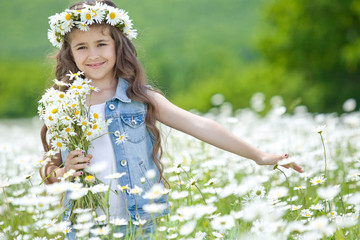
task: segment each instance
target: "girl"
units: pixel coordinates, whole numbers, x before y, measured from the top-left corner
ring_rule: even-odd
[[[82,71],[86,77],[92,80],[92,84],[100,90],[87,99],[87,104],[101,112],[104,119],[113,119],[107,130],[113,134],[107,134],[93,142],[93,148],[88,156],[84,156],[82,151],[61,152],[45,166],[45,176],[51,175],[45,182],[49,184],[59,181],[58,177],[62,176],[71,170],[75,170],[74,177],[82,175],[83,169],[94,163],[106,162],[108,167],[96,177],[105,183],[109,183],[105,176],[117,172],[126,174],[118,179],[118,185],[128,190],[138,186],[142,186],[148,190],[154,183],[151,179],[146,177],[146,173],[152,170],[156,173],[158,181],[162,184],[166,183],[163,174],[164,167],[160,160],[162,153],[160,134],[156,125],[157,121],[186,133],[215,146],[243,157],[251,159],[260,165],[275,165],[279,161],[287,157],[287,155],[276,155],[263,152],[240,139],[214,121],[198,116],[179,108],[171,103],[157,91],[146,85],[146,76],[142,67],[136,56],[136,51],[130,39],[136,38],[136,30],[132,29],[132,24],[125,11],[118,9],[112,1],[108,0],[98,1],[78,2],[65,11],[50,18],[50,23],[52,28],[49,32],[49,40],[60,50],[57,56],[56,78],[66,83],[70,83],[67,73]],[[110,214],[112,218],[123,218],[132,221],[143,219],[150,220],[144,232],[153,232],[154,228],[150,216],[141,207],[149,201],[126,191],[125,197],[120,197],[113,193],[110,194],[109,202]],[[43,125],[41,136],[45,152],[49,151],[49,146],[46,140],[47,127]],[[295,163],[283,166],[289,168],[290,166],[300,173],[303,169]],[[126,133],[126,140],[120,146],[115,143]],[[154,217],[162,216],[169,213],[167,208]],[[167,198],[162,198],[157,202],[167,204]],[[69,211],[64,213],[64,219],[68,221]],[[74,231],[67,237],[71,239],[75,238]],[[140,179],[145,180],[144,186]],[[56,169],[63,163],[63,167]]]

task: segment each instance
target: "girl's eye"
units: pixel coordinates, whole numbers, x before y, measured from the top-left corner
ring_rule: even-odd
[[[81,50],[87,48],[84,46],[80,46],[82,47],[77,48],[77,50]]]
[[[106,44],[104,43],[99,43],[101,44],[97,45],[101,47],[102,46],[106,46]]]

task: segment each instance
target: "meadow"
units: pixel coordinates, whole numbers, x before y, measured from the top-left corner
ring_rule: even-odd
[[[271,99],[271,110],[264,116],[260,116],[258,112],[263,104],[263,97],[260,93],[253,95],[250,108],[233,109],[231,104],[224,102],[222,94],[213,96],[212,101],[215,107],[203,116],[217,121],[236,135],[265,151],[280,154],[289,153],[289,161],[294,161],[303,167],[304,172],[300,174],[291,169],[269,166],[258,166],[252,161],[223,151],[175,130],[170,130],[165,125],[160,126],[163,133],[166,153],[163,159],[166,169],[166,177],[172,187],[168,191],[171,215],[157,220],[157,231],[154,239],[328,239],[359,239],[360,183],[360,133],[360,112],[350,108],[345,114],[315,114],[308,112],[306,106],[297,106],[291,115],[287,113],[281,97],[277,96]],[[65,232],[82,229],[83,239],[104,239],[104,235],[112,234],[114,226],[125,223],[119,219],[103,224],[106,217],[93,215],[89,210],[83,210],[81,221],[74,225],[58,220],[63,210],[60,204],[61,195],[71,187],[70,182],[48,185],[40,184],[39,169],[43,164],[43,152],[39,136],[41,122],[36,118],[0,122],[0,165],[0,225],[3,239],[64,239]],[[148,212],[155,212],[162,206],[150,206]],[[156,192],[152,189],[147,192],[134,192],[134,194],[146,194]],[[122,239],[121,234],[114,233],[112,239]],[[145,224],[140,220],[134,224]],[[102,224],[101,228],[95,224]]]

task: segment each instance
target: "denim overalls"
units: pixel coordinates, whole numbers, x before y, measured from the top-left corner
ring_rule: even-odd
[[[118,184],[122,186],[128,185],[131,189],[137,186],[143,188],[143,194],[136,196],[126,191],[126,195],[127,211],[132,221],[140,219],[149,219],[159,217],[169,213],[168,207],[160,213],[152,215],[143,211],[143,205],[149,203],[149,200],[142,198],[142,195],[151,188],[151,187],[157,180],[159,176],[159,172],[152,158],[152,154],[154,139],[146,126],[145,121],[146,113],[147,109],[145,104],[132,100],[127,97],[126,92],[129,84],[126,80],[119,78],[115,95],[112,99],[107,101],[105,105],[105,111],[106,119],[113,119],[108,129],[116,159],[117,172],[121,173],[125,172],[125,175],[118,179]],[[70,217],[71,211],[70,207],[72,203],[69,197],[69,191],[64,196],[64,213],[63,220],[68,221]],[[146,178],[145,173],[151,169],[156,170],[157,176],[152,180]],[[127,140],[118,145],[115,143],[117,137],[125,132],[127,135]],[[165,196],[154,202],[159,203],[166,203],[168,206],[168,201],[166,196]],[[61,154],[63,162],[65,160],[69,152],[64,150]],[[140,178],[145,178],[145,182],[143,185]]]

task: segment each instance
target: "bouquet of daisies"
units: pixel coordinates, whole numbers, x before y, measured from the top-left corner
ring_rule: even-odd
[[[107,128],[111,120],[101,120],[96,112],[90,112],[90,106],[85,105],[87,95],[91,97],[91,93],[99,90],[90,85],[91,81],[83,76],[83,72],[73,73],[70,72],[69,76],[73,84],[67,84],[55,79],[55,84],[59,86],[59,90],[53,88],[47,89],[39,102],[38,108],[40,119],[43,120],[48,129],[48,136],[51,144],[49,153],[54,154],[60,150],[64,151],[83,150],[86,157],[91,146],[91,141],[107,133]],[[96,191],[98,186],[104,186],[93,174],[85,169],[84,174],[74,180],[82,184],[81,195],[74,200],[73,208],[89,208],[94,210],[99,207],[105,212],[105,195],[103,191]],[[65,173],[61,180],[66,180],[73,172]],[[64,158],[63,163],[58,167],[61,167],[66,163]],[[47,176],[44,180],[50,176],[56,169]],[[67,88],[66,92],[61,90]],[[71,218],[75,217],[72,213]]]

